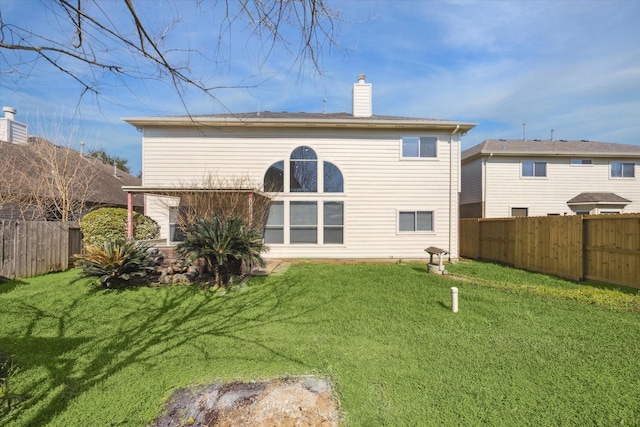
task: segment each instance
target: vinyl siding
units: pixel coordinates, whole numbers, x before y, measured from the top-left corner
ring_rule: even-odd
[[[480,158],[465,164],[461,171],[462,181],[462,186],[460,199],[460,203],[463,204],[477,203],[482,201],[482,167],[483,159]]]
[[[261,130],[255,133],[189,129],[157,130],[145,129],[143,141],[143,186],[181,185],[199,182],[207,175],[223,177],[231,181],[243,177],[250,180],[260,187],[266,170],[275,162],[289,159],[291,153],[297,146],[308,146],[315,150],[319,162],[329,161],[341,170],[344,180],[344,193],[281,193],[275,199],[287,201],[301,200],[344,201],[344,245],[303,244],[293,245],[270,245],[269,258],[426,258],[425,248],[431,245],[449,249],[453,258],[457,258],[457,216],[459,183],[459,140],[454,140],[451,148],[448,134],[427,132],[414,134],[438,137],[438,157],[434,159],[401,159],[401,138],[408,134],[395,132],[341,130],[330,132],[317,131]],[[398,210],[434,211],[434,231],[422,233],[397,233]],[[168,221],[149,198],[148,213],[165,228]],[[450,203],[453,208],[452,234],[449,239]],[[452,160],[450,193],[450,148]]]
[[[573,214],[566,202],[582,192],[612,192],[633,202],[625,207],[624,212],[640,212],[640,184],[638,176],[640,172],[640,158],[631,160],[616,159],[592,158],[593,165],[572,166],[570,158],[528,157],[527,160],[547,162],[547,176],[543,178],[521,177],[521,158],[494,158],[487,164],[485,204],[486,203],[486,217],[510,217],[512,207],[528,208],[530,216],[541,216],[551,214]],[[636,163],[635,178],[625,179],[610,178],[610,162],[616,160]]]

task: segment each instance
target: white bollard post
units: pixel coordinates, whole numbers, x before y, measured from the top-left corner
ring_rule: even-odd
[[[457,313],[458,311],[458,288],[456,287],[451,287],[451,302],[452,312]]]

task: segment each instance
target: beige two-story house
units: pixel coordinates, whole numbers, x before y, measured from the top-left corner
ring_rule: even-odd
[[[640,212],[640,181],[638,177],[640,160],[640,146],[588,141],[544,140],[512,140],[494,139],[485,141],[464,151],[462,155],[462,189],[460,199],[461,218],[562,215]]]
[[[142,186],[124,188],[128,192],[146,193],[146,212],[160,224],[162,237],[171,245],[181,239],[175,225],[175,213],[180,201],[179,188],[185,183],[196,183],[211,175],[225,182],[250,181],[251,190],[258,193],[267,190],[272,200],[263,238],[270,249],[268,256],[275,258],[383,258],[387,259],[428,257],[424,250],[429,246],[437,246],[449,251],[451,257],[458,257],[458,218],[460,170],[460,137],[476,125],[457,121],[373,115],[372,87],[361,74],[353,87],[352,113],[320,113],[260,112],[216,115],[128,118],[124,120],[142,131],[143,179]]]

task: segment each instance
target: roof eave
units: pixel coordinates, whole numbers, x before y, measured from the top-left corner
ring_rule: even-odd
[[[393,129],[420,129],[453,130],[457,128],[460,133],[467,132],[476,126],[476,123],[471,123],[451,121],[400,119],[396,120],[382,119],[334,119],[330,118],[324,119],[313,118],[299,119],[283,119],[271,118],[267,119],[255,118],[208,118],[196,117],[192,118],[184,117],[134,117],[122,119],[126,122],[138,128],[179,126],[184,127],[247,127],[286,128],[342,128],[357,129],[370,128]]]

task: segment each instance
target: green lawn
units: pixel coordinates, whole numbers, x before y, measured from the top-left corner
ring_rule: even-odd
[[[335,386],[347,426],[545,426],[640,425],[640,295],[636,292],[622,292],[598,288],[598,292],[612,292],[593,300],[570,297],[592,287],[476,262],[450,267],[455,274],[475,274],[480,278],[458,282],[425,273],[424,265],[408,264],[369,265],[294,264],[283,276],[253,278],[245,288],[225,295],[206,293],[195,287],[165,287],[93,292],[85,280],[73,283],[77,270],[0,285],[0,352],[14,356],[21,370],[11,379],[11,392],[20,399],[13,410],[0,417],[0,426],[144,426],[156,417],[168,397],[180,387],[224,380],[258,380],[291,375],[313,374],[330,378]],[[632,300],[611,308],[599,303],[610,294],[615,301],[619,292]],[[450,311],[450,286],[460,288],[459,313]],[[566,289],[564,293],[549,293],[544,289]]]

